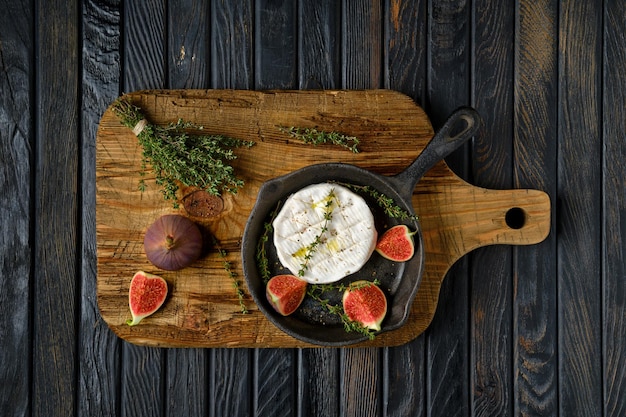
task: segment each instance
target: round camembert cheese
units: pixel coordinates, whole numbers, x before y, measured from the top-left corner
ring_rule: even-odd
[[[377,236],[373,215],[364,199],[345,187],[335,184],[321,183],[308,186],[293,194],[288,198],[273,222],[274,233],[273,238],[280,262],[295,275],[310,283],[330,283],[356,272],[366,263],[375,249]]]

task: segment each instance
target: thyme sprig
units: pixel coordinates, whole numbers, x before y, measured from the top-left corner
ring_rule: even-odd
[[[270,221],[265,223],[263,232],[257,243],[257,248],[255,254],[255,258],[260,274],[262,280],[266,285],[271,277],[267,255],[266,245],[269,240],[269,236],[273,233],[273,222],[280,209],[282,202],[279,201],[275,209],[270,214]]]
[[[335,291],[342,292],[349,288],[352,289],[361,288],[370,285],[381,285],[377,279],[373,281],[355,285],[351,284],[347,286],[341,283],[321,284],[312,284],[307,287],[307,295],[316,301],[330,313],[339,317],[343,325],[346,332],[357,332],[365,335],[372,341],[375,337],[376,331],[368,328],[350,319],[345,312],[341,304],[333,304],[329,299],[324,298],[324,294],[328,292]]]
[[[227,260],[227,252],[222,249],[218,249],[219,255],[223,262],[223,267],[233,283],[233,287],[237,295],[241,313],[246,314],[249,312],[245,304],[244,299],[244,293],[241,287],[241,283],[236,273],[232,268],[231,262]]]
[[[176,193],[179,187],[178,183],[203,189],[212,195],[218,196],[225,192],[234,193],[245,183],[236,176],[230,162],[237,158],[233,150],[240,147],[252,147],[254,142],[217,135],[189,134],[190,130],[201,131],[204,127],[181,119],[166,126],[162,126],[149,123],[140,108],[123,99],[118,99],[111,107],[121,120],[122,124],[132,129],[136,135],[142,148],[142,162],[140,175],[145,176],[149,164],[154,173],[156,184],[161,187],[165,200],[174,200],[174,207],[178,207]],[[139,188],[142,192],[147,188],[143,178],[139,181]]]
[[[359,153],[358,144],[359,146],[359,140],[356,136],[351,136],[335,131],[324,131],[313,128],[290,127],[280,126],[279,129],[283,132],[288,134],[292,137],[302,141],[308,144],[316,145],[331,143],[345,148],[354,153]]]
[[[328,230],[328,226],[331,221],[334,208],[334,203],[337,199],[333,188],[331,189],[325,199],[323,218],[323,222],[319,232],[309,244],[303,248],[303,261],[298,272],[298,277],[303,277],[306,272],[310,261],[316,251],[317,251],[318,247],[322,242],[322,237]],[[298,256],[299,251],[292,256]]]
[[[352,190],[353,191],[362,193],[368,195],[373,198],[377,205],[382,208],[386,215],[392,218],[397,218],[401,220],[411,219],[416,221],[420,218],[416,215],[412,214],[398,206],[396,202],[390,197],[370,186],[366,185],[358,185],[340,182],[336,182],[336,183]]]

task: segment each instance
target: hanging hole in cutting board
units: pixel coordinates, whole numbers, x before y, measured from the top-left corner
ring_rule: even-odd
[[[520,229],[525,226],[526,220],[526,213],[523,209],[518,207],[515,207],[508,210],[505,216],[505,221],[508,226],[513,229]]]

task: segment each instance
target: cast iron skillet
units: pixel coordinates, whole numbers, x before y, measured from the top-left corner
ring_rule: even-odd
[[[332,314],[307,296],[299,309],[290,316],[284,317],[275,311],[266,299],[265,283],[260,275],[256,256],[266,225],[271,223],[273,213],[293,193],[311,184],[330,182],[344,183],[360,186],[368,186],[393,199],[397,205],[410,214],[415,214],[412,204],[412,194],[417,183],[428,170],[475,134],[482,123],[479,114],[472,108],[462,107],[453,113],[410,166],[396,176],[382,176],[350,164],[338,163],[325,163],[308,166],[288,174],[265,182],[260,188],[255,205],[248,220],[243,234],[242,253],[243,268],[248,287],[254,300],[260,309],[273,324],[291,336],[308,343],[330,346],[343,346],[367,340],[367,336],[358,332],[347,332],[337,315]],[[397,329],[405,323],[423,274],[425,259],[422,232],[418,221],[413,219],[401,220],[387,216],[371,196],[359,193],[367,202],[374,215],[379,236],[389,227],[403,222],[414,231],[415,253],[412,259],[404,263],[392,262],[383,258],[375,252],[362,269],[340,281],[345,284],[362,279],[379,280],[388,300],[388,312],[382,324],[382,331]],[[264,246],[271,274],[291,273],[281,265],[276,254],[270,233]],[[324,295],[334,304],[341,304],[341,292],[333,291]]]

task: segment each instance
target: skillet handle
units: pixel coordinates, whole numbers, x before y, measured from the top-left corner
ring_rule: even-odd
[[[460,107],[452,113],[443,126],[434,136],[411,165],[394,177],[397,181],[398,187],[404,196],[411,196],[418,181],[437,163],[442,160],[451,153],[476,134],[482,126],[482,119],[477,111],[470,107]]]

